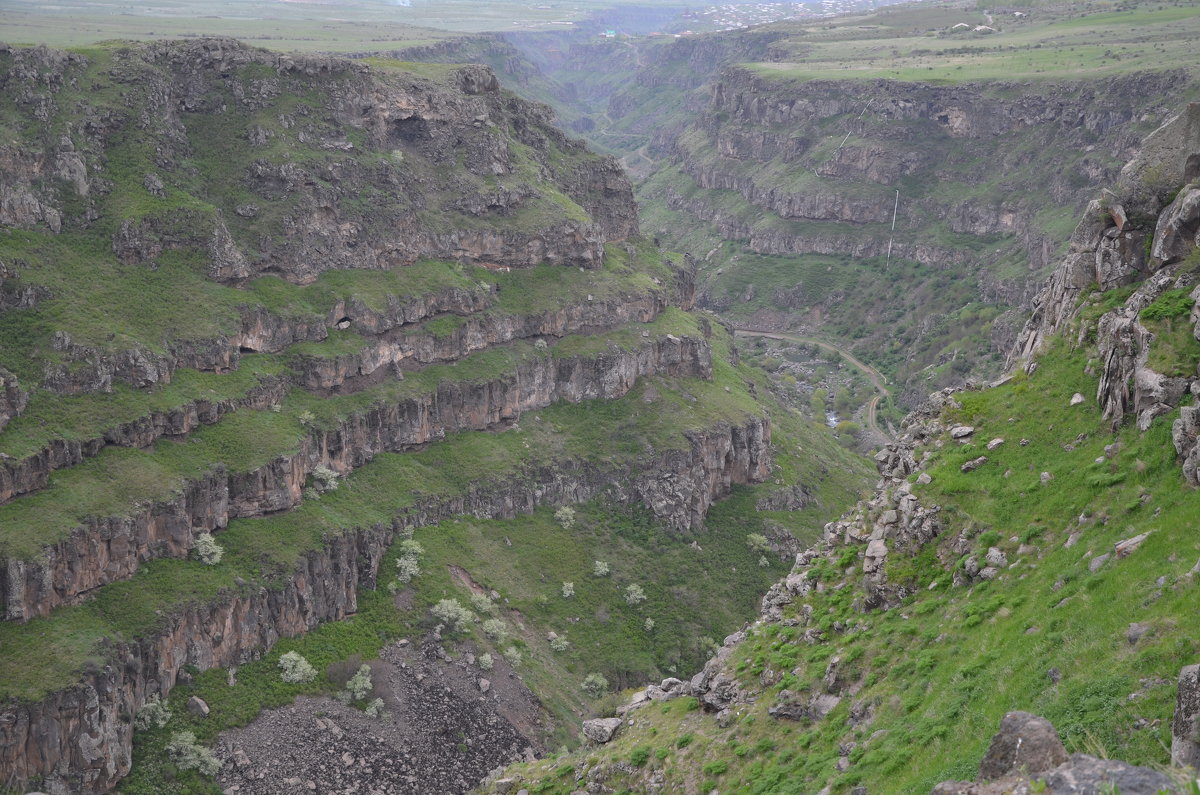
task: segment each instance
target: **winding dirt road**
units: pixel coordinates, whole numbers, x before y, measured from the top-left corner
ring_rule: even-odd
[[[879,371],[863,362],[848,351],[835,344],[817,338],[745,328],[735,328],[735,335],[746,337],[762,337],[772,339],[792,341],[817,346],[841,356],[865,374],[879,393],[870,400],[866,407],[866,421],[869,429],[889,439],[892,435],[880,427],[877,421],[878,406],[881,400],[889,396],[890,392],[885,385],[885,379]]]

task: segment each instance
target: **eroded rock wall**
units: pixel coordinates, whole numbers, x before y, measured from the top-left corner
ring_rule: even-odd
[[[6,559],[0,571],[0,595],[6,620],[25,620],[70,603],[89,590],[133,575],[143,561],[159,557],[185,557],[198,533],[219,531],[232,519],[291,509],[300,503],[308,476],[320,466],[343,474],[369,461],[381,452],[400,452],[441,438],[451,431],[491,429],[526,412],[561,400],[573,402],[596,398],[613,399],[624,395],[641,376],[711,377],[711,352],[704,338],[650,338],[635,350],[612,349],[595,355],[556,359],[548,355],[523,361],[514,372],[490,380],[441,383],[434,391],[394,403],[379,403],[328,428],[314,428],[293,453],[273,460],[248,472],[229,472],[220,464],[201,477],[184,483],[173,498],[131,510],[127,516],[90,517],[61,541],[44,548],[37,560]],[[673,488],[668,474],[660,484],[648,484],[645,492],[656,513],[683,528],[697,525],[709,503],[685,485],[700,475],[690,472],[683,475],[684,486]],[[704,484],[709,493],[728,486],[729,478],[758,479],[767,463],[754,458],[746,469],[724,473],[724,482]],[[735,438],[731,443],[740,448],[758,449],[764,440]],[[706,470],[726,471],[719,461],[709,461]]]
[[[339,619],[355,612],[359,587],[373,586],[380,559],[396,532],[407,525],[427,525],[452,516],[511,517],[543,505],[578,503],[602,494],[619,501],[641,500],[670,525],[682,530],[701,520],[711,501],[727,493],[730,484],[764,479],[769,463],[770,426],[766,418],[751,418],[744,425],[718,427],[689,434],[690,447],[623,464],[593,465],[582,462],[563,462],[490,483],[480,483],[460,497],[428,501],[404,511],[388,526],[355,529],[328,541],[321,550],[306,555],[288,578],[267,588],[252,584],[163,618],[160,630],[136,641],[114,643],[103,654],[105,662],[72,687],[34,702],[6,705],[0,713],[0,765],[18,786],[38,778],[50,793],[99,793],[109,791],[131,769],[132,718],[150,695],[168,693],[188,664],[203,669],[240,663],[270,648],[278,638],[301,634],[322,621]]]

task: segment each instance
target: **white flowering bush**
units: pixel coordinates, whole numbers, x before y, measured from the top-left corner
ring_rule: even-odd
[[[431,614],[441,623],[454,631],[463,632],[469,631],[469,625],[474,621],[474,614],[453,598],[447,598],[441,600],[430,609]]]
[[[364,664],[360,666],[356,673],[347,681],[345,689],[352,701],[360,701],[366,698],[371,692],[373,685],[370,666]]]
[[[631,584],[624,590],[624,597],[626,602],[630,605],[637,605],[645,601],[647,597],[645,592],[639,584]]]
[[[500,644],[504,643],[507,639],[507,627],[501,619],[491,618],[484,621],[481,626],[484,633],[487,637]]]
[[[593,565],[593,576],[598,577],[607,577],[610,573],[610,566],[608,562],[596,560]]]
[[[487,615],[493,613],[495,609],[495,605],[487,595],[480,593],[472,593],[470,600],[472,609],[481,614]]]
[[[181,770],[195,770],[202,775],[211,777],[216,775],[222,764],[221,760],[208,748],[199,744],[194,733],[190,731],[182,731],[174,734],[166,749],[168,756],[174,765]]]
[[[574,596],[575,590],[573,582],[563,582],[562,585],[561,591],[563,598],[569,598]]]
[[[493,669],[494,665],[494,659],[490,653],[482,653],[477,659],[478,667],[483,671],[489,671]]]
[[[574,509],[568,506],[564,506],[555,511],[554,516],[562,528],[568,530],[572,529],[575,523],[576,517],[576,513]]]
[[[307,683],[313,681],[317,675],[316,669],[298,652],[292,651],[281,655],[278,665],[282,671],[281,676],[282,681],[289,683]]]
[[[213,536],[209,533],[201,533],[196,538],[192,547],[192,551],[197,559],[207,565],[217,565],[222,559],[224,550],[215,540]]]
[[[139,710],[135,718],[135,727],[140,730],[146,730],[152,728],[161,728],[167,724],[172,716],[172,712],[165,703],[163,703],[159,695],[154,695],[147,699],[141,710]]]
[[[587,695],[593,698],[599,698],[607,692],[609,685],[608,681],[602,674],[596,673],[589,673],[582,682],[581,687]]]

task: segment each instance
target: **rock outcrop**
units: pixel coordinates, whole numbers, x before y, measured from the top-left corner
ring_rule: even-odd
[[[510,517],[542,505],[574,504],[602,494],[619,501],[640,500],[650,505],[684,510],[678,522],[691,521],[734,484],[764,479],[768,462],[769,424],[756,418],[739,427],[716,428],[691,434],[689,448],[605,467],[578,462],[571,468],[562,462],[494,482],[480,483],[463,496],[417,504],[396,517],[391,525],[351,530],[304,557],[295,571],[269,588],[250,584],[209,604],[192,604],[163,619],[163,630],[136,641],[114,641],[104,663],[77,685],[36,702],[6,705],[0,713],[0,765],[18,785],[36,779],[69,792],[101,793],[110,790],[129,770],[133,725],[129,720],[152,694],[168,694],[186,665],[202,669],[237,664],[285,637],[303,633],[323,621],[340,619],[354,611],[359,587],[374,585],[380,559],[395,534],[406,526],[423,526],[451,516]]]
[[[4,86],[33,117],[83,113],[89,122],[42,149],[11,151],[0,158],[5,188],[0,200],[0,224],[24,228],[44,224],[55,231],[91,225],[98,195],[108,189],[100,175],[116,139],[133,128],[158,136],[157,172],[145,177],[143,190],[168,200],[176,189],[181,161],[195,153],[198,117],[226,114],[250,144],[232,156],[240,170],[231,175],[257,196],[261,211],[251,226],[235,211],[243,206],[169,207],[119,219],[111,233],[112,251],[124,263],[150,265],[166,251],[196,248],[207,250],[212,278],[237,283],[270,272],[302,283],[331,268],[387,268],[429,257],[523,267],[545,262],[597,268],[606,244],[638,232],[631,188],[613,159],[594,156],[553,127],[550,109],[501,93],[495,75],[485,66],[452,69],[441,82],[374,69],[360,61],[271,53],[225,39],[142,43],[119,51],[102,76],[122,89],[127,106],[68,107],[57,99],[63,88],[96,78],[95,66],[82,57],[44,49],[3,51],[9,61]],[[326,151],[325,162],[291,159],[281,163],[266,150],[289,140]],[[448,193],[433,185],[427,173],[461,156],[463,170]],[[66,190],[83,199],[92,216],[76,217],[66,211]],[[321,87],[316,105],[284,101],[314,85]],[[497,191],[486,183],[497,176],[510,184]],[[365,203],[350,200],[364,195],[377,197]]]
[[[1150,795],[1179,791],[1170,777],[1156,770],[1130,765],[1124,762],[1097,758],[1084,754],[1068,755],[1052,725],[1044,719],[1024,712],[1010,712],[1004,718],[979,768],[979,782],[948,781],[935,786],[931,795],[999,795],[1040,792],[1056,795],[1079,795],[1109,791],[1138,795]]]
[[[1167,319],[1172,323],[1189,323],[1193,336],[1200,340],[1200,311],[1196,307],[1200,286],[1192,260],[1200,249],[1200,190],[1195,183],[1194,163],[1200,162],[1200,103],[1194,103],[1148,138],[1143,152],[1124,169],[1113,191],[1102,201],[1093,201],[1073,236],[1070,251],[1036,300],[1034,311],[1010,356],[1009,367],[1036,368],[1036,357],[1054,333],[1067,333],[1075,323],[1077,342],[1096,341],[1100,357],[1097,399],[1105,416],[1115,427],[1127,416],[1132,416],[1139,430],[1147,430],[1155,418],[1174,411],[1185,395],[1200,392],[1200,370],[1159,373],[1150,366],[1151,349],[1157,337],[1145,324],[1142,312],[1171,291],[1186,293],[1191,309]],[[1193,485],[1200,485],[1194,410],[1185,406],[1174,424],[1172,438],[1187,480]],[[1104,292],[1133,285],[1137,288],[1114,309],[1101,315],[1094,325],[1078,322],[1082,312],[1090,306],[1085,294],[1096,292],[1090,303],[1100,303]]]
[[[170,499],[130,509],[124,516],[93,516],[44,549],[36,560],[6,559],[0,571],[0,598],[6,620],[23,620],[44,614],[105,583],[131,576],[144,561],[158,557],[186,557],[199,533],[220,531],[230,519],[286,510],[300,504],[307,478],[320,466],[343,474],[371,460],[377,453],[409,450],[454,431],[491,429],[530,410],[561,400],[573,402],[594,398],[613,399],[625,394],[641,376],[658,374],[702,378],[711,376],[711,354],[704,339],[661,337],[631,351],[613,350],[594,357],[534,357],[518,366],[516,372],[492,380],[440,384],[434,391],[397,403],[383,403],[351,416],[330,429],[314,429],[294,451],[250,472],[227,471],[222,465],[183,485]],[[692,485],[699,472],[720,462],[704,461],[692,464],[681,461],[682,471],[673,469],[643,488],[648,506],[673,526],[683,530],[698,525],[711,501]],[[760,428],[753,438],[735,438],[733,445],[756,450],[768,441]],[[767,461],[755,459],[743,478],[761,477]]]

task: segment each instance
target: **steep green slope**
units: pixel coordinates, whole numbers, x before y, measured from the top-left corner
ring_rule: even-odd
[[[1200,248],[1200,108],[1192,104],[1156,132],[1114,186],[1088,208],[1026,328],[1014,362],[1024,366],[993,387],[936,392],[905,420],[900,438],[875,456],[881,477],[875,496],[824,529],[822,541],[800,555],[791,573],[766,594],[760,619],[732,637],[691,681],[650,686],[615,711],[624,718],[615,740],[552,760],[511,768],[504,774],[532,790],[568,793],[587,780],[620,790],[775,792],[928,792],[941,781],[973,779],[996,726],[1010,710],[1038,713],[1052,722],[1068,751],[1167,770],[1177,792],[1189,792],[1197,771],[1168,768],[1194,759],[1196,704],[1183,675],[1200,660],[1200,630],[1194,618],[1200,586],[1200,544],[1197,540],[1200,360],[1197,258]],[[977,790],[963,783],[938,792],[1117,791],[1073,779],[1069,765],[1092,764],[1075,757],[1059,769],[1012,770],[1015,777]],[[1177,189],[1158,192],[1163,180]]]
[[[290,56],[211,40],[102,46],[82,52],[11,48],[0,51],[0,225],[0,670],[2,787],[73,792],[217,792],[245,772],[234,726],[268,732],[264,710],[321,694],[331,706],[361,660],[398,678],[394,657],[411,648],[458,671],[492,653],[505,696],[526,711],[487,713],[505,747],[466,743],[444,764],[442,730],[422,724],[417,762],[438,769],[437,788],[463,792],[496,765],[573,740],[573,717],[592,708],[579,683],[591,672],[618,686],[700,664],[718,637],[753,614],[756,597],[784,569],[793,549],[862,492],[867,468],[826,433],[772,401],[763,374],[738,363],[729,332],[713,315],[692,312],[695,264],[639,235],[631,187],[614,162],[553,128],[547,110],[501,91],[488,68]],[[283,682],[279,658],[298,650],[316,667],[306,682]],[[452,597],[475,611],[459,630],[431,610]],[[394,767],[358,774],[408,788],[410,772]],[[288,770],[238,787],[293,787]],[[385,707],[360,698],[350,719],[367,720]],[[403,706],[399,695],[383,691],[388,713]],[[461,707],[461,734],[479,705]],[[387,715],[371,726],[409,730]]]

